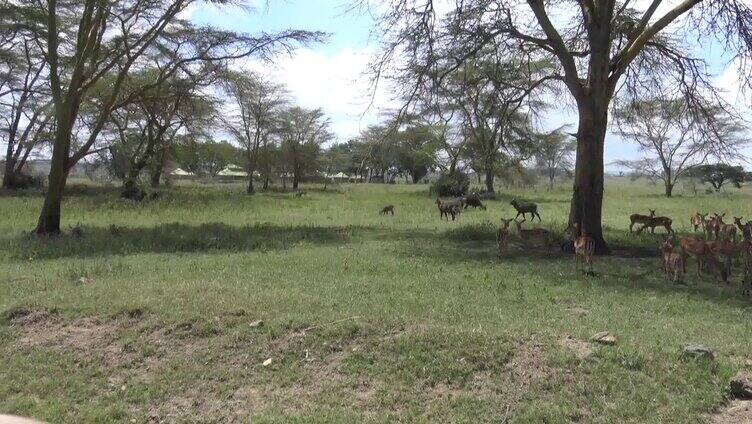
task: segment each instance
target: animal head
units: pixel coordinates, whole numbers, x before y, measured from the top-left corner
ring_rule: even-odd
[[[655,216],[656,212],[656,210],[654,209],[649,209],[650,213],[650,216],[653,217]]]
[[[743,226],[742,221],[741,223],[742,217],[738,217],[734,216],[733,219],[735,224],[737,224],[741,226]]]
[[[437,198],[435,203],[438,205],[441,205],[441,202],[439,198]]]
[[[518,205],[518,203],[517,199],[513,199],[510,203],[511,205],[516,206]]]
[[[514,220],[512,219],[507,219],[501,218],[502,228],[503,229],[507,229],[512,221]]]
[[[662,246],[662,251],[665,253],[673,252],[674,248],[673,241],[670,237],[667,237],[664,241],[663,245]]]

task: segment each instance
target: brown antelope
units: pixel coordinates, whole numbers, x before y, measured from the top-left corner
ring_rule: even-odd
[[[580,231],[580,227],[578,223],[574,223],[572,226],[571,237],[575,252],[575,257],[578,270],[582,266],[583,271],[585,266],[589,267],[585,275],[594,275],[593,268],[593,258],[595,250],[595,243],[594,239],[586,235],[584,231]]]
[[[690,216],[690,222],[694,230],[695,231],[696,231],[701,228],[704,233],[705,229],[705,221],[708,214],[707,213],[703,214],[696,212],[696,213]]]
[[[518,221],[515,219],[514,221],[517,227],[518,235],[523,242],[528,242],[534,240],[538,240],[548,248],[550,249],[551,245],[551,232],[545,229],[541,228],[523,229],[522,224],[527,220]]]
[[[750,276],[752,276],[752,240],[746,239],[740,243],[740,247],[743,257],[744,272],[743,277],[743,283],[745,284],[750,283]]]
[[[721,228],[724,224],[722,219],[725,214],[721,215],[714,213],[714,216],[708,218],[706,222],[706,230],[708,239],[714,238],[718,238],[720,234]]]
[[[379,214],[384,215],[391,213],[391,215],[394,215],[394,205],[387,205],[380,210]]]
[[[646,225],[655,215],[655,209],[649,209],[650,215],[633,214],[629,216],[630,221],[630,225],[629,227],[631,233],[635,224],[639,224]]]
[[[736,240],[737,228],[734,224],[725,224],[725,223],[721,225],[719,233],[724,239],[734,241]]]
[[[651,234],[654,234],[656,227],[664,227],[669,235],[673,233],[672,222],[671,218],[660,216],[653,216],[648,219],[648,221],[636,232],[641,233],[644,229],[649,227],[651,230]]]
[[[715,240],[707,242],[707,243],[713,253],[718,256],[725,259],[723,263],[726,276],[731,276],[732,264],[733,259],[738,253],[743,252],[747,244],[743,243],[738,244],[731,240]],[[724,282],[727,280],[724,277]]]
[[[440,212],[440,219],[446,218],[448,222],[450,214],[454,222],[456,215],[460,214],[461,209],[458,205],[453,202],[449,202],[443,203],[437,198],[436,203]]]
[[[707,241],[694,237],[684,237],[680,239],[680,245],[682,260],[682,269],[685,274],[688,255],[696,256],[697,261],[697,275],[700,276],[703,266],[706,262],[716,268],[720,270],[722,279],[726,282],[727,276],[726,272],[718,261],[714,253],[710,247]]]
[[[663,258],[663,266],[667,278],[670,278],[673,273],[673,281],[677,283],[681,282],[684,269],[682,256],[680,254],[676,253],[672,242],[669,237],[664,243],[662,248]]]
[[[509,235],[509,226],[513,219],[507,219],[501,218],[502,227],[497,230],[497,242],[500,255],[506,247],[508,243]]]
[[[742,217],[733,217],[734,222],[737,227],[741,232],[743,240],[752,240],[752,221],[746,222],[748,223],[742,224]]]

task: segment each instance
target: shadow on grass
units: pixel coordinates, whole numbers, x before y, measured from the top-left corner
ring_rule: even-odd
[[[209,223],[198,225],[173,223],[150,227],[82,227],[83,236],[77,237],[67,234],[51,239],[41,239],[31,236],[21,238],[15,243],[6,243],[5,249],[11,249],[11,254],[18,257],[44,259],[70,257],[83,257],[145,253],[171,253],[221,251],[254,251],[285,250],[300,244],[334,245],[347,243],[350,239],[353,229],[349,227],[285,226],[265,224],[242,226],[232,226],[221,223]]]

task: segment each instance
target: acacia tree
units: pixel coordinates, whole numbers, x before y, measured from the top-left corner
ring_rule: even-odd
[[[47,0],[27,3],[28,13],[42,16],[41,22],[35,29],[38,38],[46,40],[39,45],[48,64],[49,81],[56,125],[53,140],[51,166],[48,181],[48,188],[35,232],[40,235],[57,234],[60,230],[61,204],[69,171],[79,160],[92,153],[92,147],[112,113],[120,106],[119,96],[124,80],[132,69],[145,66],[144,54],[159,38],[182,33],[181,28],[191,27],[187,21],[178,19],[178,15],[197,0],[144,1],[138,0]],[[262,34],[257,37],[204,27],[197,30],[200,34],[197,52],[187,44],[180,47],[193,51],[192,56],[175,64],[176,70],[186,62],[241,58],[252,54],[265,56],[280,48],[289,50],[295,43],[321,40],[322,34],[303,31],[285,31],[274,35]],[[99,105],[99,114],[88,126],[88,133],[78,146],[72,146],[73,132],[79,121],[79,111],[90,90],[105,76],[112,80]],[[227,4],[229,0],[216,0],[212,3]]]
[[[685,0],[669,3],[662,0],[635,2],[628,0],[453,0],[448,13],[439,14],[433,0],[392,0],[374,6],[384,41],[383,53],[372,67],[376,79],[394,76],[399,84],[409,87],[407,98],[411,101],[436,91],[448,74],[469,60],[478,60],[491,45],[498,54],[524,61],[548,60],[555,66],[547,77],[560,83],[569,93],[578,113],[576,166],[569,221],[580,224],[582,232],[595,239],[597,253],[609,253],[602,231],[602,206],[604,186],[604,146],[610,108],[616,99],[633,97],[640,92],[661,92],[674,94],[684,99],[696,113],[704,114],[702,97],[715,95],[705,61],[691,55],[694,44],[684,43],[681,39],[697,40],[701,47],[719,40],[729,54],[738,58],[742,75],[749,76],[752,66],[752,10],[745,0]],[[369,0],[362,0],[357,3],[368,6]]]
[[[702,182],[711,184],[715,191],[719,192],[726,183],[731,183],[737,188],[741,188],[743,183],[752,180],[751,174],[745,171],[742,166],[736,166],[723,163],[700,165],[690,170],[689,174],[697,178]]]
[[[279,113],[288,102],[286,89],[281,85],[267,79],[255,73],[246,71],[239,72],[229,71],[224,77],[224,89],[230,96],[233,102],[232,108],[234,112],[224,119],[225,126],[245,151],[248,176],[247,194],[254,194],[253,178],[258,166],[259,152],[262,146],[278,125],[277,120]]]
[[[19,188],[25,185],[21,172],[33,150],[46,140],[46,131],[51,125],[52,121],[49,107],[49,91],[46,85],[46,61],[38,46],[39,40],[31,29],[33,23],[38,22],[38,16],[30,16],[24,13],[24,7],[8,2],[0,5],[0,116],[0,138],[6,145],[4,174],[2,184],[4,188],[11,189]]]
[[[549,190],[554,188],[554,184],[557,174],[570,171],[573,166],[572,156],[576,150],[576,141],[571,139],[570,135],[564,132],[560,128],[549,132],[540,134],[539,133],[535,156],[538,167],[545,170],[549,183]]]
[[[711,157],[725,161],[739,158],[743,141],[739,136],[743,129],[720,107],[707,106],[708,114],[693,114],[686,103],[680,99],[669,99],[657,97],[645,100],[637,100],[616,110],[615,117],[618,127],[618,133],[637,144],[642,152],[650,156],[639,160],[621,160],[616,163],[632,170],[651,175],[664,183],[666,197],[671,197],[676,182],[691,168],[704,163]]]
[[[320,147],[323,143],[331,140],[333,136],[329,129],[330,123],[320,108],[311,110],[296,106],[283,110],[280,114],[280,127],[282,158],[284,170],[292,173],[293,178],[292,185],[293,190],[297,190],[300,182],[305,173],[315,169]]]

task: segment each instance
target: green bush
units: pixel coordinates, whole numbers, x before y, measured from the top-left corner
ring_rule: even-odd
[[[458,171],[450,173],[442,173],[438,179],[431,187],[431,193],[434,195],[446,197],[450,196],[455,197],[463,196],[467,193],[470,183],[469,179],[466,174]]]

